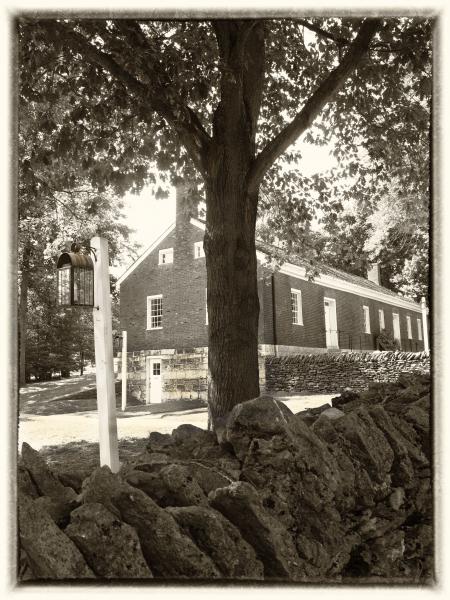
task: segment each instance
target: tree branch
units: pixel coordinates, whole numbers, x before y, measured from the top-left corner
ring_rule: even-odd
[[[210,138],[193,110],[183,103],[177,95],[168,93],[171,88],[169,85],[162,85],[159,81],[152,79],[151,85],[146,85],[124,68],[109,54],[99,49],[89,42],[86,38],[63,23],[54,21],[48,24],[64,41],[68,41],[82,54],[102,67],[123,84],[131,93],[145,101],[151,109],[155,111],[169,123],[178,134],[181,141],[185,146],[194,162],[201,172],[204,172],[205,157],[208,153],[210,144]]]
[[[255,159],[248,175],[249,192],[256,191],[266,171],[287,148],[298,139],[300,135],[310,127],[316,117],[344,83],[346,79],[354,69],[368,50],[370,42],[382,22],[378,19],[365,19],[358,33],[341,62],[324,80],[306,102],[301,110],[297,115],[276,137],[271,140]]]
[[[331,40],[342,46],[350,44],[350,40],[344,37],[335,35],[330,33],[315,25],[303,19],[298,19],[297,23],[299,23],[308,29],[320,36]]]

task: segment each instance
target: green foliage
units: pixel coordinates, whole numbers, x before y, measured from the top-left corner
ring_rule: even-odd
[[[41,105],[38,116],[39,132],[45,131],[48,141],[29,161],[39,159],[56,166],[69,161],[75,166],[72,175],[81,167],[92,186],[100,190],[111,186],[118,194],[130,189],[139,191],[145,183],[154,181],[154,169],[171,172],[172,181],[182,173],[198,179],[191,156],[174,124],[169,123],[152,97],[163,86],[166,104],[174,106],[180,101],[194,111],[208,135],[213,134],[215,113],[220,98],[222,69],[212,23],[205,21],[184,21],[72,19],[63,23],[65,31],[53,19],[27,19],[18,22],[21,78],[21,107]],[[339,178],[361,174],[359,188],[375,185],[377,193],[396,176],[407,189],[427,188],[427,163],[419,153],[428,140],[429,108],[431,89],[431,32],[434,22],[421,18],[385,18],[375,36],[368,56],[363,60],[308,130],[305,140],[320,145],[337,138],[334,152],[341,164],[332,181],[326,183],[296,174],[297,193],[309,195],[312,189],[329,197],[336,194]],[[264,21],[265,54],[263,95],[256,139],[256,150],[262,149],[298,112],[317,87],[338,63],[361,23],[361,19],[313,18],[306,21],[295,19],[268,19]],[[128,79],[100,66],[89,54],[88,48],[71,39],[71,31],[118,63]],[[266,186],[290,192],[289,186],[279,161],[266,176]],[[282,158],[295,163],[300,155],[292,145]],[[362,164],[361,149],[370,161]],[[60,177],[70,181],[71,173],[66,173]],[[407,174],[404,166],[414,162]],[[317,36],[308,28],[319,30]]]
[[[300,114],[304,118],[303,141],[322,146],[332,142],[338,166],[330,173],[307,176],[297,167],[300,153],[293,134],[284,153],[273,152],[264,167],[262,183],[258,180],[260,234],[268,241],[283,240],[283,251],[299,250],[312,264],[324,258],[341,268],[362,274],[368,261],[377,258],[392,266],[392,283],[405,290],[407,271],[419,274],[428,243],[424,234],[414,247],[413,225],[401,235],[412,242],[407,253],[396,236],[403,224],[400,217],[374,245],[380,213],[386,214],[392,201],[404,210],[401,198],[410,198],[412,212],[426,213],[429,194],[429,136],[432,62],[431,47],[433,20],[422,18],[382,18],[366,52],[323,105],[318,101],[317,90],[326,94],[330,78],[366,22],[358,18],[332,18],[236,20],[221,23],[198,20],[104,19],[59,19],[26,17],[18,20],[20,90],[20,176],[21,194],[31,216],[43,205],[57,212],[56,205],[66,201],[65,190],[73,191],[81,182],[91,197],[84,210],[88,220],[103,226],[109,195],[141,190],[145,184],[156,184],[155,170],[159,171],[163,182],[177,182],[180,177],[193,182],[209,203],[209,193],[219,168],[227,172],[224,144],[228,131],[223,125],[224,113],[239,116],[232,134],[236,141],[248,140],[253,153],[249,172],[272,143],[294,127]],[[264,43],[257,57],[247,51],[256,38]],[[354,214],[344,213],[349,197],[355,204]],[[322,230],[314,230],[319,220]],[[261,89],[260,97],[251,92]]]
[[[68,375],[71,371],[80,370],[82,361],[94,360],[92,315],[90,310],[58,307],[55,302],[56,292],[55,278],[48,276],[46,281],[41,283],[39,287],[30,290],[29,299],[27,338],[26,369],[27,379],[33,376],[39,380],[46,380],[51,378],[52,374],[59,374]]]
[[[21,73],[18,158],[19,167],[18,188],[18,224],[19,290],[26,270],[27,290],[22,290],[26,298],[26,332],[20,332],[26,339],[26,368],[28,375],[44,378],[53,372],[79,369],[81,351],[87,361],[94,358],[91,316],[85,310],[65,309],[56,306],[55,274],[57,256],[74,240],[83,242],[98,234],[108,238],[112,265],[124,253],[134,254],[136,249],[129,241],[130,229],[123,224],[122,203],[114,194],[114,189],[95,178],[101,171],[101,163],[93,164],[96,175],[92,179],[87,176],[82,164],[88,159],[79,148],[76,157],[68,154],[73,140],[80,139],[67,121],[80,125],[82,110],[75,110],[70,96],[60,96],[58,103],[45,85],[46,77],[58,80],[61,71],[48,72],[39,51],[36,56],[38,73]],[[23,69],[27,64],[22,46],[21,58]]]
[[[382,330],[376,339],[376,347],[381,350],[386,351],[391,351],[400,350],[400,344],[390,333],[385,330]]]

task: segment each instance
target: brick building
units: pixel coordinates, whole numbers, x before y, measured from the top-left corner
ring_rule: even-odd
[[[208,319],[206,303],[206,269],[202,243],[205,226],[201,220],[190,215],[182,200],[182,190],[177,190],[176,220],[128,269],[119,279],[121,329],[127,332],[128,348],[128,389],[146,403],[179,398],[205,398],[207,387],[207,363]],[[368,351],[377,349],[377,338],[382,328],[397,339],[403,350],[420,351],[424,349],[421,306],[379,285],[379,271],[375,266],[366,279],[324,266],[320,268],[320,275],[309,281],[300,256],[293,256],[277,270],[270,269],[267,262],[267,248],[258,244],[258,283],[260,306],[259,328],[260,378],[264,384],[264,355],[278,355],[352,350]]]

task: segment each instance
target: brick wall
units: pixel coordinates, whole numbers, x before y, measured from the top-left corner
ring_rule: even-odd
[[[120,286],[120,311],[121,329],[128,331],[128,349],[133,352],[151,349],[173,348],[180,352],[208,345],[208,327],[206,323],[206,271],[205,258],[194,259],[194,243],[202,240],[205,232],[190,223],[190,209],[178,197],[176,228],[128,276]],[[394,307],[387,303],[369,299],[354,294],[325,287],[310,281],[306,281],[278,272],[273,274],[266,266],[258,265],[258,288],[260,307],[258,343],[267,345],[317,349],[326,347],[324,311],[324,297],[336,299],[337,321],[340,348],[354,350],[376,350],[376,339],[380,331],[378,309],[384,309],[385,328],[388,333],[393,333],[393,313],[399,313],[402,343],[402,349],[410,351],[423,351],[423,342],[418,339],[417,318],[421,318],[420,312]],[[147,296],[162,294],[163,310],[163,329],[147,330]],[[300,289],[302,293],[303,325],[292,324],[290,288]],[[174,248],[174,260],[172,264],[158,265],[159,249]],[[368,306],[370,311],[371,333],[365,335],[363,321],[363,305]],[[406,319],[407,315],[411,316],[412,339],[408,341]],[[274,300],[276,308],[276,314],[274,319]]]
[[[415,353],[401,352],[351,352],[346,353],[307,354],[281,357],[268,356],[265,360],[266,391],[308,392],[323,393],[339,393],[347,387],[358,391],[367,389],[369,382],[388,382],[395,381],[401,373],[415,372],[430,373],[430,361],[429,354],[424,352]]]
[[[206,346],[208,335],[206,321],[206,275],[205,258],[194,259],[194,243],[203,239],[203,231],[192,225],[179,222],[174,232],[164,239],[159,245],[122,283],[120,289],[120,313],[121,329],[128,331],[128,350],[133,351],[167,348],[186,349]],[[147,330],[147,296],[163,294],[163,328],[158,330]],[[174,260],[172,264],[158,265],[159,249],[174,248]]]
[[[402,349],[410,351],[423,351],[423,341],[418,340],[417,318],[421,318],[420,312],[394,307],[387,303],[362,297],[354,294],[322,286],[310,281],[306,281],[277,272],[274,276],[274,292],[272,288],[272,280],[267,276],[264,281],[264,330],[265,334],[264,343],[307,348],[326,347],[324,311],[324,297],[336,299],[337,327],[339,334],[339,345],[340,349],[369,350],[376,350],[376,339],[380,331],[378,309],[384,309],[385,330],[393,335],[393,313],[399,313],[402,343]],[[292,324],[290,288],[301,290],[302,295],[303,317],[303,325]],[[369,306],[371,334],[364,334],[363,305]],[[412,340],[407,340],[406,315],[411,317],[412,333]],[[272,313],[272,293],[277,307],[274,329]]]

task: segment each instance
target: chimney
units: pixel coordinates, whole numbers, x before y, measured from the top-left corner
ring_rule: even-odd
[[[367,279],[372,282],[378,285],[381,285],[380,278],[380,267],[379,263],[373,263],[368,270],[367,275]]]
[[[177,225],[188,222],[192,216],[191,213],[188,200],[188,186],[184,183],[179,183],[176,187],[176,223]]]
[[[188,223],[191,218],[198,218],[198,205],[200,199],[196,190],[192,184],[183,182],[176,185],[176,224],[178,225]]]

